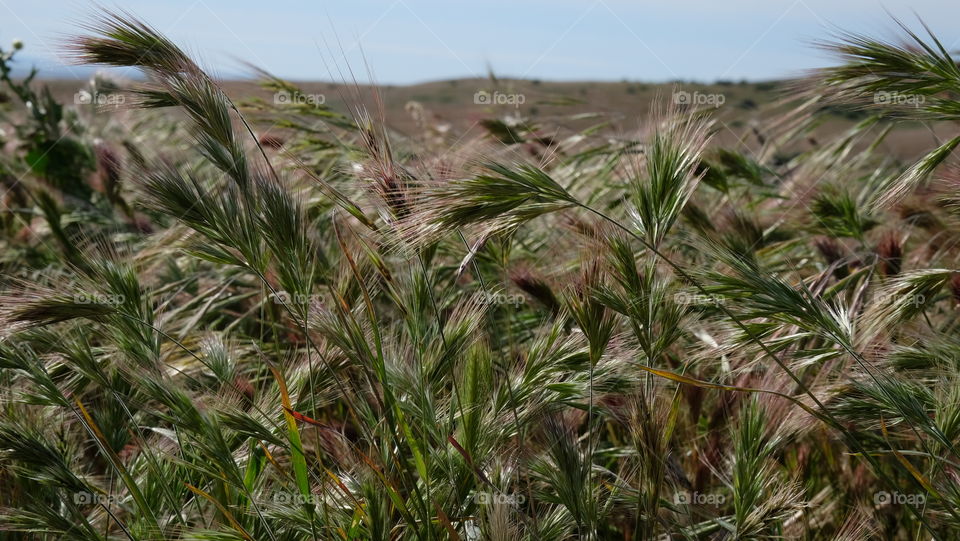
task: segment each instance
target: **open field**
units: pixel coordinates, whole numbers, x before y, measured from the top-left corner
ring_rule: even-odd
[[[756,150],[761,146],[755,134],[772,118],[789,110],[781,104],[790,94],[791,82],[728,82],[716,84],[688,83],[683,82],[648,84],[637,82],[600,83],[596,82],[550,82],[492,79],[460,79],[405,86],[370,86],[339,83],[295,82],[296,86],[307,96],[323,96],[331,109],[348,114],[351,102],[357,101],[372,109],[379,107],[373,96],[377,94],[382,100],[386,124],[400,135],[409,135],[418,130],[418,122],[407,106],[415,102],[423,107],[427,122],[437,126],[449,126],[453,133],[468,138],[484,134],[480,121],[495,116],[520,115],[553,130],[582,129],[608,122],[609,133],[622,134],[636,131],[650,114],[654,103],[670,103],[675,92],[705,95],[723,95],[723,100],[712,116],[721,128],[712,141],[714,145]],[[898,159],[909,160],[919,157],[934,140],[930,127],[905,121],[898,125],[881,146],[885,153]],[[831,138],[869,116],[864,112],[849,108],[827,113],[807,141],[797,142],[796,150],[809,150],[814,142]],[[224,81],[222,85],[227,94],[239,101],[258,99],[273,103],[274,93],[253,81]],[[477,91],[524,95],[524,103],[518,106],[476,104],[474,98]],[[76,92],[85,85],[85,81],[65,80],[45,81],[59,102],[72,103]],[[941,137],[949,136],[951,128],[931,123],[935,133]],[[361,99],[354,99],[358,91]]]

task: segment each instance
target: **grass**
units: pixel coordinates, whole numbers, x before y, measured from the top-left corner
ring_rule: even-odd
[[[78,62],[141,68],[146,82],[120,85],[98,78],[86,89],[92,102],[64,106],[38,83],[7,76],[18,49],[0,51],[6,149],[0,156],[3,197],[0,322],[0,539],[532,539],[953,539],[960,530],[960,374],[957,181],[951,154],[960,138],[936,139],[915,162],[886,153],[884,142],[900,126],[954,120],[960,93],[960,70],[932,35],[923,39],[904,25],[908,46],[845,34],[829,45],[841,63],[795,85],[795,93],[768,107],[748,143],[723,144],[727,125],[714,108],[693,109],[664,96],[635,131],[623,132],[601,115],[584,128],[579,111],[533,120],[523,108],[485,108],[484,133],[442,125],[419,104],[415,132],[391,130],[383,101],[363,87],[339,86],[342,108],[318,100],[237,99],[161,33],[127,15],[106,15],[69,44]],[[810,135],[839,110],[863,120],[824,140]],[[263,89],[296,97],[301,88],[263,73]]]

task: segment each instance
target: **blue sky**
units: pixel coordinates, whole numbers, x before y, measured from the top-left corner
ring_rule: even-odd
[[[838,28],[888,37],[896,35],[888,11],[917,27],[916,14],[928,23],[947,46],[960,47],[960,2],[941,0],[888,1],[866,0],[737,0],[639,1],[617,0],[345,0],[277,1],[217,0],[125,0],[120,4],[102,3],[108,7],[120,6],[144,19],[198,56],[205,66],[226,77],[244,72],[240,61],[248,61],[285,78],[300,80],[341,80],[338,69],[352,68],[360,81],[367,79],[368,66],[378,83],[395,84],[484,75],[489,64],[498,75],[555,80],[640,80],[644,81],[742,79],[760,80],[787,77],[830,62],[830,58],[810,45],[813,40],[825,38]],[[78,24],[99,10],[96,3],[77,0],[0,0],[0,42],[6,47],[14,37],[25,41],[24,57],[54,75],[85,75],[89,72],[61,67],[60,42],[77,30]]]

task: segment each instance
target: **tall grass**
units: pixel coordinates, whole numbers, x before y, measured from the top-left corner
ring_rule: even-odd
[[[165,36],[128,15],[107,14],[69,44],[79,62],[140,68],[147,81],[118,89],[100,79],[92,93],[121,92],[132,109],[64,108],[34,82],[8,76],[16,51],[0,51],[2,82],[19,103],[3,111],[16,136],[0,162],[4,190],[0,364],[0,539],[864,539],[953,539],[960,530],[960,384],[957,184],[948,163],[959,138],[937,143],[916,163],[899,164],[883,154],[883,142],[899,122],[952,120],[959,109],[960,68],[935,38],[908,33],[906,46],[850,34],[828,45],[842,61],[799,85],[792,108],[737,148],[720,148],[711,140],[720,128],[705,111],[657,107],[638,134],[615,137],[594,126],[578,132],[559,121],[555,136],[523,119],[487,119],[488,136],[465,140],[403,136],[363,109],[359,87],[346,97],[355,113],[347,116],[319,103],[234,102],[216,81]],[[865,108],[867,119],[824,143],[799,144],[836,107]],[[263,74],[267,90],[295,94],[297,86]]]

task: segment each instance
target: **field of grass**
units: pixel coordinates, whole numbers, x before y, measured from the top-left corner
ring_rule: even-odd
[[[793,83],[667,84],[460,80],[384,89],[346,83],[217,82],[157,31],[125,16],[107,16],[71,43],[81,63],[140,68],[142,82],[13,80],[8,74],[21,45],[0,50],[0,540],[379,540],[958,539],[960,531],[960,178],[952,153],[960,142],[960,66],[933,36],[906,34],[910,47],[851,34],[832,46],[838,64]]]

